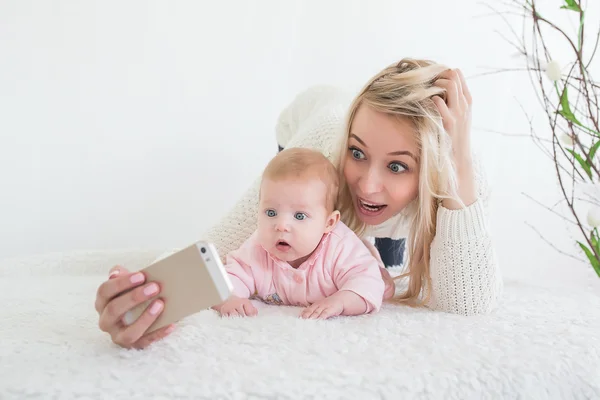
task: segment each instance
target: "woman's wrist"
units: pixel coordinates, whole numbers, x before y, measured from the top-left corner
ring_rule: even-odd
[[[456,162],[455,164],[457,176],[457,185],[458,183],[457,192],[458,196],[465,206],[469,206],[477,200],[473,162],[471,156],[456,156]],[[462,208],[461,203],[453,199],[444,199],[442,202],[442,206],[448,209],[455,210]]]

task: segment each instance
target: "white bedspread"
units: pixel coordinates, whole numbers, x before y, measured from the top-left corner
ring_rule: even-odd
[[[320,321],[299,320],[297,308],[259,305],[259,316],[254,318],[221,319],[211,309],[184,319],[170,337],[142,351],[120,349],[112,344],[107,336],[97,328],[97,316],[93,306],[96,289],[111,265],[120,262],[132,268],[141,268],[161,252],[135,252],[81,252],[40,256],[0,261],[0,399],[147,399],[151,398],[240,399],[397,399],[404,398],[449,399],[525,398],[530,399],[600,399],[600,286],[592,273],[587,275],[588,281],[562,288],[559,281],[546,285],[507,281],[501,307],[493,315],[466,317],[389,305],[375,315]]]

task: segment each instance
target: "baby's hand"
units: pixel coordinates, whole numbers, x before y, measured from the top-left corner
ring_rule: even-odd
[[[336,316],[343,315],[347,316],[364,314],[367,309],[365,300],[357,294],[348,290],[340,290],[334,294],[309,306],[301,313],[300,317],[310,319],[325,319]]]
[[[233,296],[221,304],[211,307],[224,316],[255,316],[258,312],[255,306],[251,303],[249,299]]]
[[[324,299],[314,303],[310,306],[304,309],[300,316],[301,318],[310,319],[326,319],[332,317],[341,315],[344,309],[344,299],[339,296],[333,295]]]

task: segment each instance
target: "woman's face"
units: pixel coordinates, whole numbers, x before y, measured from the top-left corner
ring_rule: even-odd
[[[415,138],[415,129],[408,120],[396,118],[374,110],[362,104],[357,111],[351,126],[344,168],[344,175],[349,187],[355,209],[360,220],[369,225],[380,224],[399,212],[417,197],[419,178],[418,150]]]

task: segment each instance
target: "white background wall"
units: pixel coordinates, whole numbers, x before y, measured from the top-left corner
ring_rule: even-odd
[[[558,197],[552,167],[529,138],[503,136],[485,130],[526,133],[529,127],[518,102],[543,121],[525,73],[476,76],[489,68],[515,67],[514,51],[494,30],[507,31],[503,22],[479,1],[275,1],[105,1],[101,2],[0,0],[0,258],[69,250],[180,246],[195,240],[230,207],[276,151],[274,128],[278,113],[297,92],[312,84],[329,83],[357,89],[376,71],[404,56],[435,59],[464,71],[475,100],[473,140],[484,161],[495,194],[492,209],[493,232],[507,280],[516,275],[542,276],[549,265],[564,265],[565,279],[572,274],[587,273],[591,269],[557,253],[524,223],[531,223],[563,250],[576,251],[561,221],[522,195],[523,191],[549,205]]]

